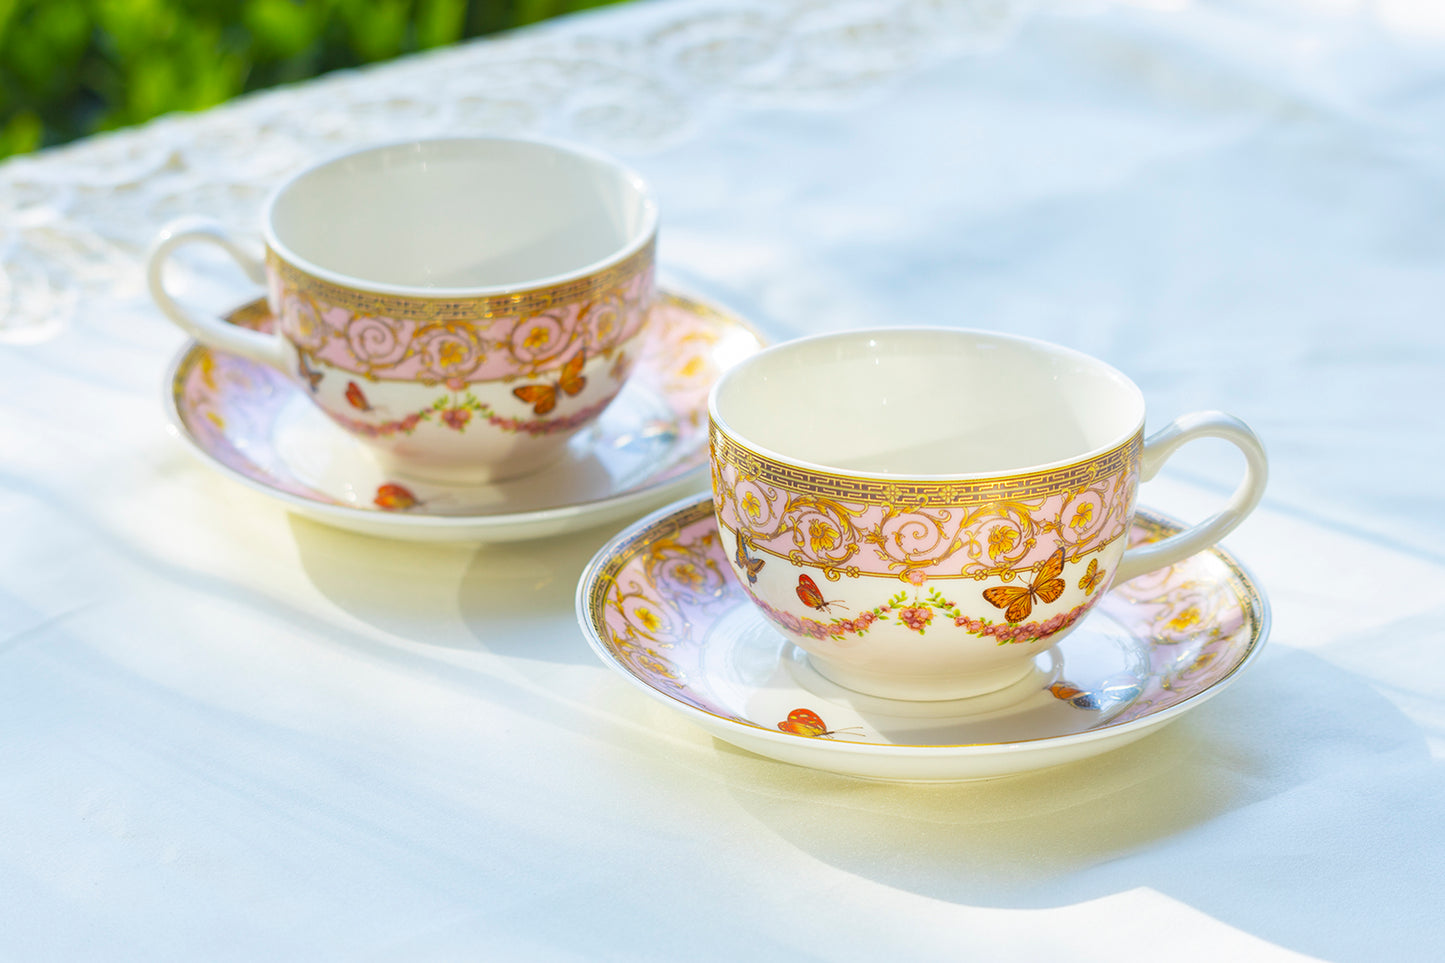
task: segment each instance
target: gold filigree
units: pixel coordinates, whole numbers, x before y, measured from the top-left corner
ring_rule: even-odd
[[[540,286],[507,294],[459,298],[406,296],[367,291],[326,281],[287,262],[269,248],[266,253],[267,263],[286,286],[306,293],[318,300],[357,315],[381,316],[424,322],[461,319],[490,319],[542,313],[581,300],[590,299],[607,290],[625,284],[652,267],[655,251],[655,237],[635,253],[617,264],[580,278],[553,285]]]
[[[952,480],[914,481],[863,477],[791,465],[754,451],[721,430],[715,423],[710,425],[710,444],[714,463],[734,465],[739,477],[825,500],[877,506],[952,507],[997,503],[1002,499],[1018,500],[1050,497],[1088,489],[1100,481],[1137,466],[1142,444],[1142,430],[1117,446],[1090,459],[1057,468],[1032,473]]]

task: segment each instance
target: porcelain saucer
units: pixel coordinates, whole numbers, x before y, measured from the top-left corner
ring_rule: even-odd
[[[627,386],[594,427],[574,438],[562,460],[540,473],[483,486],[451,487],[386,477],[365,446],[328,420],[296,383],[271,368],[192,343],[180,353],[169,371],[166,405],[172,431],[212,467],[320,522],[368,534],[420,541],[503,541],[542,537],[618,519],[695,490],[704,479],[707,462],[706,394],[723,369],[761,348],[764,338],[743,320],[715,306],[671,291],[659,290],[653,309],[654,337]],[[274,322],[264,300],[244,305],[228,318],[233,323],[266,330]]]
[[[643,691],[728,743],[778,760],[855,776],[897,780],[952,781],[997,777],[1086,758],[1134,741],[1220,693],[1259,653],[1268,634],[1268,604],[1252,577],[1228,554],[1217,548],[1111,589],[1088,619],[1055,649],[1036,658],[1033,675],[1001,692],[952,702],[909,702],[864,696],[830,683],[810,668],[806,657],[771,628],[740,587],[728,566],[709,497],[684,499],[633,524],[601,549],[582,575],[577,594],[578,619],[601,660]],[[1157,540],[1184,526],[1159,514],[1139,512],[1130,536],[1132,542]]]

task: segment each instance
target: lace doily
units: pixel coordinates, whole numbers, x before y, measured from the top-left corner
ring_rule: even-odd
[[[170,116],[143,126],[9,161],[0,170],[0,340],[34,340],[58,330],[84,297],[131,297],[141,292],[140,267],[145,247],[161,225],[180,214],[203,213],[244,231],[254,231],[264,197],[288,173],[318,157],[365,144],[420,135],[500,132],[542,135],[583,142],[626,156],[658,150],[683,138],[712,112],[754,106],[823,108],[852,102],[905,73],[957,53],[992,47],[1008,36],[1027,10],[1026,0],[771,0],[748,4],[643,2],[249,96],[200,114]]]

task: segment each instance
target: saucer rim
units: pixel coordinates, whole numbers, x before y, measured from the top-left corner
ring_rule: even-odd
[[[1219,558],[1249,593],[1245,608],[1253,613],[1254,632],[1245,655],[1225,674],[1203,689],[1170,706],[1121,722],[1108,722],[1085,731],[1011,741],[933,745],[824,740],[775,731],[753,722],[743,722],[693,706],[651,685],[621,664],[605,647],[590,618],[591,585],[620,548],[662,520],[711,500],[711,496],[686,496],[633,522],[600,547],[580,575],[575,597],[577,618],[590,647],[603,663],[660,702],[682,712],[710,731],[740,729],[748,739],[775,745],[788,752],[801,748],[848,757],[935,760],[956,760],[1014,754],[1039,753],[1087,745],[1094,742],[1119,740],[1121,745],[1206,702],[1228,687],[1260,654],[1268,640],[1272,621],[1269,601],[1252,572],[1231,553],[1217,544],[1202,551]],[[1134,517],[1183,530],[1189,525],[1158,510],[1138,507]]]
[[[180,412],[178,378],[193,354],[200,351],[224,352],[189,338],[169,361],[162,380],[162,404],[168,432],[183,443],[205,465],[259,493],[278,500],[311,517],[324,516],[338,526],[354,531],[447,535],[452,534],[459,538],[496,538],[547,524],[561,525],[580,517],[598,515],[598,523],[694,487],[709,467],[705,461],[657,484],[643,484],[605,497],[528,511],[462,515],[409,514],[381,511],[307,498],[269,485],[243,473],[214,457],[187,428]],[[672,284],[658,284],[657,293],[696,309],[716,314],[755,338],[760,350],[773,342],[758,326],[722,305]],[[264,300],[264,296],[240,302],[222,316],[228,317]],[[707,432],[701,432],[697,449],[706,449]],[[706,402],[698,410],[706,412]]]

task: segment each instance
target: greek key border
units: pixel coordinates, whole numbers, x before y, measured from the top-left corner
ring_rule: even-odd
[[[756,452],[725,433],[716,423],[710,420],[709,441],[713,465],[734,464],[741,477],[801,494],[849,503],[884,506],[955,507],[997,502],[1001,499],[1039,498],[1080,490],[1123,471],[1136,470],[1143,444],[1142,428],[1127,441],[1087,461],[1032,474],[931,482],[882,481],[795,467]]]
[[[461,298],[438,298],[395,295],[364,291],[323,280],[287,262],[268,247],[266,257],[268,268],[276,273],[282,283],[331,306],[345,309],[356,315],[387,317],[397,320],[433,321],[487,319],[537,313],[587,298],[599,292],[628,282],[651,268],[655,258],[656,238],[654,234],[643,248],[620,263],[581,278],[556,285],[540,287],[508,294]]]

